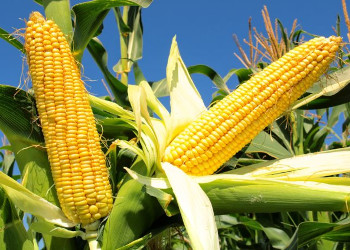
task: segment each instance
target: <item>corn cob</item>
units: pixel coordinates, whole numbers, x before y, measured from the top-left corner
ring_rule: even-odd
[[[328,38],[321,37],[315,38],[295,48],[257,74],[219,102],[193,122],[173,140],[165,150],[163,161],[171,163],[191,175],[208,175],[213,173],[255,137],[261,131],[277,118],[315,82],[324,74],[333,60],[341,42],[341,38],[332,36]]]
[[[46,20],[39,12],[33,12],[27,24],[25,35],[25,47],[38,111],[54,182],[62,210],[69,219],[76,223],[89,224],[105,216],[110,212],[113,202],[111,188],[108,177],[108,171],[103,152],[102,152],[94,118],[88,99],[88,95],[80,76],[80,71],[72,55],[69,44],[57,25],[51,20]]]

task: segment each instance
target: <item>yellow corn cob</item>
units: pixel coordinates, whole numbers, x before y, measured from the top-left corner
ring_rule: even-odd
[[[328,38],[321,37],[315,38],[295,48],[254,76],[248,81],[240,85],[236,90],[219,102],[193,122],[172,141],[166,149],[163,161],[171,163],[191,175],[206,175],[214,173],[217,169],[253,139],[256,135],[277,118],[313,84],[327,69],[333,60],[341,42],[341,38],[332,36]]]
[[[110,212],[113,202],[111,189],[108,177],[108,173],[103,152],[102,152],[94,118],[88,99],[88,95],[80,76],[80,71],[72,55],[69,44],[57,25],[51,20],[46,20],[39,12],[33,12],[27,24],[25,35],[25,47],[35,95],[36,103],[50,163],[52,173],[62,210],[69,219],[77,223],[88,224],[105,216]]]

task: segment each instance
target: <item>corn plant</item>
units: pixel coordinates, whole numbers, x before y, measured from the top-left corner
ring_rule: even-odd
[[[254,30],[257,41],[253,42],[251,24],[248,44],[250,55],[246,55],[242,47],[240,59],[246,68],[232,70],[223,78],[207,65],[196,65],[187,68],[181,57],[176,38],[172,41],[166,71],[166,79],[146,80],[137,62],[142,56],[142,28],[141,9],[149,6],[151,1],[132,0],[92,1],[77,4],[71,8],[68,0],[54,1],[36,1],[42,5],[46,18],[35,11],[26,23],[25,43],[1,29],[1,37],[26,54],[33,88],[24,90],[0,84],[0,128],[9,141],[1,148],[2,170],[0,177],[1,245],[8,249],[86,249],[226,249],[267,248],[288,249],[316,247],[321,249],[344,248],[349,240],[348,204],[349,184],[348,177],[350,157],[347,141],[349,118],[349,71],[345,54],[346,48],[338,33],[328,38],[320,36],[300,44],[302,32],[293,25],[291,34],[287,35],[281,22],[277,20],[273,30],[267,9],[262,10],[268,38]],[[85,52],[90,53],[104,76],[111,94],[111,97],[97,97],[87,93],[80,77],[80,62]],[[119,29],[121,57],[111,73],[106,61],[107,52],[98,38],[104,18],[110,10],[114,13]],[[213,96],[211,108],[206,107],[191,77],[192,73],[201,73],[211,78],[218,90]],[[343,134],[329,147],[324,140],[332,131],[340,113],[344,115]],[[233,75],[237,76],[240,84],[232,93],[225,83]],[[167,110],[159,98],[169,95],[171,111]],[[134,74],[135,82],[130,82],[130,74]],[[20,174],[14,173],[16,167]]]

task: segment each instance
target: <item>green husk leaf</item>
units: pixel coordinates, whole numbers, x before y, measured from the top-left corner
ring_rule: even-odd
[[[147,194],[143,185],[132,179],[126,178],[123,183],[116,197],[113,208],[105,226],[103,236],[103,242],[102,249],[104,250],[115,249],[123,246],[137,239],[146,233],[146,232],[157,218],[163,214],[163,210],[155,198]],[[143,174],[145,173],[143,164],[139,163],[140,164],[135,166],[135,170],[139,170]]]
[[[155,141],[155,145],[158,145],[160,157],[163,151],[164,152],[166,145],[167,132],[167,128],[170,127],[170,114],[160,101],[157,99],[148,83],[146,81],[142,81],[138,86],[142,87],[146,95],[146,99],[147,105],[151,110],[161,118],[160,120],[153,118],[147,122],[151,122],[151,126],[157,139],[157,141]]]
[[[142,86],[145,91],[147,96],[147,99],[146,97],[148,107],[152,109],[152,111],[156,113],[160,118],[162,120],[166,123],[167,122],[169,122],[170,115],[168,111],[163,105],[156,97],[153,91],[149,85],[146,81],[141,81],[140,84],[141,88]]]
[[[56,24],[60,27],[61,31],[65,34],[68,42],[71,43],[73,34],[72,20],[71,17],[70,4],[69,0],[43,0],[43,4],[45,11],[46,18],[54,20]]]
[[[146,186],[146,193],[156,198],[164,210],[167,216],[170,217],[174,215],[179,213],[179,211],[175,204],[174,206],[173,204],[175,203],[171,203],[174,199],[172,195],[165,192],[159,189],[154,188],[151,186]]]
[[[328,178],[315,178],[315,181],[308,181],[309,177],[305,177],[305,180],[297,181],[280,180],[274,179],[272,174],[269,178],[260,178],[243,175],[229,174],[218,174],[209,176],[197,177],[189,177],[197,182],[208,196],[213,206],[215,214],[223,214],[247,212],[266,212],[270,213],[274,212],[293,211],[347,211],[349,204],[348,194],[350,191],[348,178],[339,178],[335,180]],[[155,188],[165,189],[169,189],[169,182],[164,178],[153,178],[141,176],[128,171],[139,182],[145,185],[149,185]],[[337,185],[332,185],[326,184],[328,179],[330,184],[337,183]]]
[[[309,181],[280,181],[271,179],[255,178],[246,178],[232,175],[222,179],[223,173],[220,177],[216,175],[210,183],[204,178],[200,185],[211,201],[215,214],[242,213],[266,213],[296,211],[347,211],[349,204],[348,194],[350,190],[348,186],[340,185],[331,185]]]

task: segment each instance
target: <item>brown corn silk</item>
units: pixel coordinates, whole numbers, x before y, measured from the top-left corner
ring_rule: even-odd
[[[103,152],[102,152],[94,118],[88,99],[88,94],[81,79],[80,71],[71,52],[69,44],[57,25],[51,20],[46,20],[39,12],[33,12],[27,24],[25,35],[25,47],[38,111],[54,182],[62,210],[69,219],[76,223],[88,224],[108,215],[113,205],[112,192],[108,177],[108,172]]]
[[[241,85],[233,92],[220,101],[194,121],[171,142],[166,149],[163,161],[177,166],[190,175],[208,175],[213,173],[240,150],[267,126],[277,118],[310,87],[324,74],[335,57],[336,52],[339,48],[342,40],[340,37],[332,36],[328,38],[322,37],[315,38],[299,46],[292,50]]]

